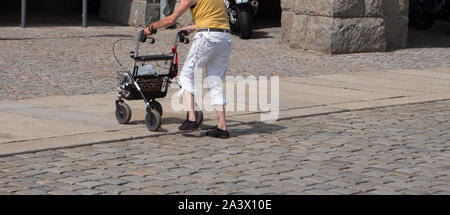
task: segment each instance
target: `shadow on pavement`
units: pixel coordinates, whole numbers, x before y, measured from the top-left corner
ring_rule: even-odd
[[[174,117],[164,117],[163,115],[161,124],[162,126],[170,124],[179,124],[183,123],[184,120],[180,118]],[[134,120],[127,123],[130,125],[145,125],[145,121],[143,120]]]
[[[31,12],[27,14],[26,21],[26,27],[66,27],[75,26],[73,27],[81,26],[82,22],[82,18],[81,14],[66,13],[68,14],[57,14],[45,13]],[[21,23],[21,17],[20,13],[9,11],[4,11],[0,10],[0,27],[19,27]],[[87,26],[122,26],[118,24],[104,22],[100,21],[96,15],[88,15]]]
[[[269,134],[271,133],[280,131],[288,127],[286,127],[273,124],[270,124],[262,122],[256,122],[254,123],[246,124],[246,126],[250,126],[250,128],[230,128],[230,131],[231,137],[236,137],[254,134]]]
[[[115,34],[102,34],[104,35],[100,35],[82,36],[74,36],[56,37],[46,37],[38,38],[40,37],[30,38],[0,38],[0,41],[4,40],[6,41],[10,40],[8,41],[16,40],[14,41],[29,40],[38,40],[57,39],[71,39],[90,38],[105,38],[109,37],[116,38],[120,37],[123,38],[134,38],[134,36],[133,35]]]
[[[274,37],[270,36],[269,35],[267,32],[263,31],[259,31],[253,30],[252,33],[252,35],[250,39],[247,40],[257,39],[272,38]],[[236,36],[239,36],[239,32],[233,32],[232,34]]]
[[[252,34],[252,39],[260,39],[269,38],[273,38],[272,36],[268,36],[270,35],[266,32],[262,31],[253,31]]]
[[[435,30],[426,30],[426,31],[414,29],[415,28],[411,28],[409,29],[408,40],[408,47],[406,48],[446,48],[450,47],[450,35],[448,32],[440,30],[441,31]]]
[[[273,124],[270,124],[262,122],[253,122],[255,123],[244,124],[246,125],[235,127],[230,127],[229,130],[230,134],[230,138],[243,136],[255,134],[269,134],[275,132],[277,132],[286,128],[286,127]],[[203,131],[202,131],[200,135],[196,134],[186,133],[182,134],[183,136],[193,138],[201,138],[205,137],[206,130],[213,127],[212,125],[205,125],[205,124],[200,126]],[[240,128],[244,126],[248,126],[251,128]]]

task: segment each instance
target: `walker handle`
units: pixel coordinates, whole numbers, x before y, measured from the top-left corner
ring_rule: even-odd
[[[188,33],[186,30],[181,30],[183,31],[179,31],[178,34],[179,42],[184,42],[182,43],[187,44],[191,41],[188,40],[190,39],[184,36],[189,34]]]
[[[143,43],[147,41],[147,39],[150,39],[150,43],[153,43],[151,44],[155,43],[155,39],[151,37],[147,37],[144,32],[144,30],[142,30],[139,34],[138,40]]]
[[[147,37],[144,32],[144,30],[141,30],[138,37],[138,41],[143,43],[146,42],[147,38]]]

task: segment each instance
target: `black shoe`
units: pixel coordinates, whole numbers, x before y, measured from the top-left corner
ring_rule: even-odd
[[[183,130],[181,131],[188,130],[194,130],[199,128],[197,127],[199,127],[195,121],[192,121],[186,120],[181,124],[183,125],[179,126],[179,130]]]
[[[216,125],[215,127],[214,127],[210,129],[206,132],[206,136],[214,137],[216,138],[220,138],[224,139],[229,138],[230,135],[228,131],[219,129]]]

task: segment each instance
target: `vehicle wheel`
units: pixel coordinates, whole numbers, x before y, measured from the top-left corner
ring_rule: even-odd
[[[239,10],[238,13],[239,28],[240,32],[240,38],[243,39],[247,39],[251,38],[252,31],[250,30],[252,29],[251,22],[251,18],[248,10]]]
[[[153,102],[150,102],[150,105],[154,107],[156,111],[158,111],[161,117],[163,116],[163,110],[162,106],[159,102],[155,101],[151,101]]]
[[[230,29],[232,33],[240,32],[239,31],[239,26],[236,24],[230,23]]]
[[[159,130],[159,129],[161,125],[161,117],[159,113],[155,110],[151,110],[150,112],[147,112],[145,119],[146,127],[147,127],[149,131],[155,131]]]
[[[123,103],[119,103],[116,105],[116,109],[115,113],[117,121],[121,124],[125,124],[129,122],[131,118],[131,109],[128,104],[121,102]]]
[[[228,15],[229,16],[229,20],[230,28],[231,32],[236,33],[234,32],[239,32],[239,24],[238,15],[238,11],[236,7],[233,7]]]

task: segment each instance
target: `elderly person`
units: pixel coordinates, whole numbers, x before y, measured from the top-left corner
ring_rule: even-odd
[[[227,130],[225,114],[225,106],[226,102],[223,95],[222,80],[225,76],[228,69],[228,65],[232,42],[230,34],[230,29],[226,12],[226,8],[223,0],[181,0],[179,5],[170,16],[164,18],[157,22],[151,24],[145,28],[145,34],[150,35],[156,33],[157,29],[167,27],[175,24],[178,18],[184,14],[187,10],[191,11],[195,25],[180,28],[189,34],[197,30],[193,43],[180,75],[180,81],[185,100],[189,107],[188,117],[179,128],[181,130],[197,130],[199,126],[196,122],[194,106],[194,70],[201,68],[207,71],[208,83],[208,87],[211,98],[211,105],[215,106],[218,116],[218,125],[208,130],[205,135],[220,138],[229,138],[229,133]]]

